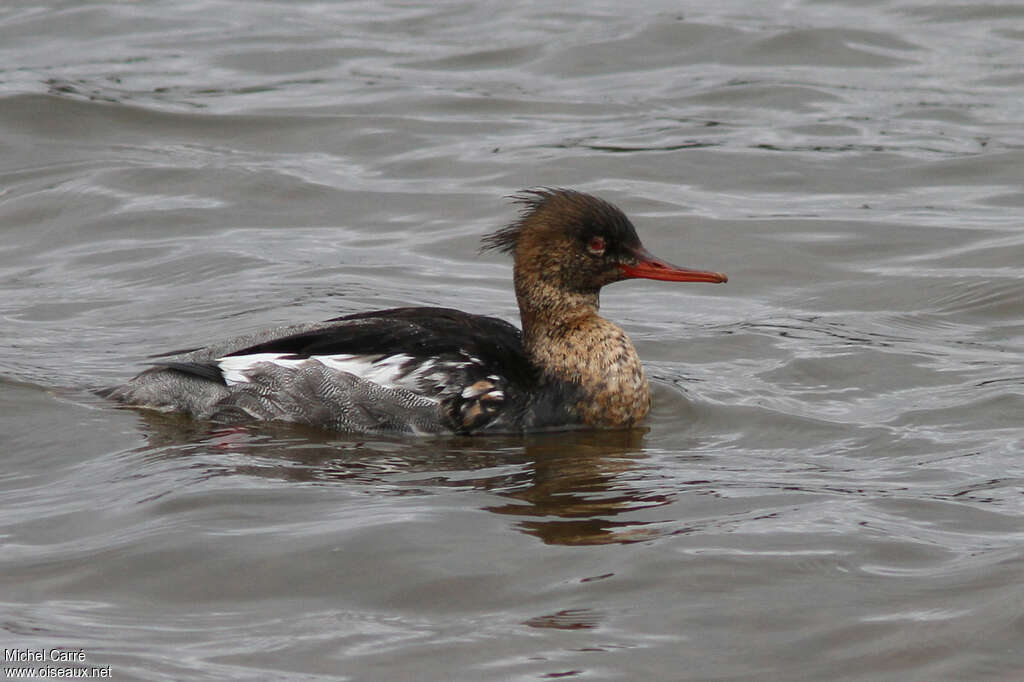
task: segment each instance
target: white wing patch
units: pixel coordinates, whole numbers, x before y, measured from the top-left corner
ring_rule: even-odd
[[[278,353],[257,353],[248,355],[222,357],[216,360],[226,383],[228,386],[251,382],[246,373],[259,363],[268,362],[286,368],[296,368],[307,360],[303,359],[288,358],[288,354]]]
[[[318,361],[330,368],[357,376],[364,380],[369,381],[388,388],[398,388],[401,384],[400,379],[410,378],[422,370],[425,365],[433,365],[431,360],[410,371],[402,366],[413,358],[403,353],[378,359],[372,356],[350,355],[312,356],[311,360]]]
[[[466,361],[439,361],[435,358],[425,359],[412,366],[407,365],[413,358],[405,353],[384,357],[368,355],[319,355],[306,358],[296,358],[287,353],[256,353],[247,355],[221,357],[217,361],[228,386],[251,382],[250,372],[260,363],[270,363],[285,369],[296,370],[305,363],[317,362],[331,369],[353,375],[386,388],[419,391],[419,383],[425,379],[434,383],[439,389],[448,384],[454,372],[471,364],[480,364],[479,360],[466,355]]]

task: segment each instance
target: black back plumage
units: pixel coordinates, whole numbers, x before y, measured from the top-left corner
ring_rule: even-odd
[[[390,356],[403,354],[419,359],[462,353],[480,359],[482,366],[498,369],[510,380],[529,381],[534,378],[534,370],[523,347],[521,331],[514,326],[497,318],[466,313],[455,309],[431,307],[408,307],[352,314],[329,320],[327,327],[271,340],[233,352],[231,356],[249,355],[259,353],[284,353],[299,359],[319,355],[339,355]]]
[[[524,386],[532,385],[537,379],[535,368],[526,355],[520,330],[499,318],[470,314],[454,309],[430,307],[408,307],[352,314],[328,320],[325,327],[273,339],[229,353],[227,357],[277,352],[298,360],[315,356],[343,355],[366,356],[384,358],[397,355],[409,355],[411,363],[428,359],[462,355],[477,359],[481,369],[488,373],[501,375],[505,381]],[[223,384],[224,378],[216,362],[168,362],[153,362],[157,366]]]

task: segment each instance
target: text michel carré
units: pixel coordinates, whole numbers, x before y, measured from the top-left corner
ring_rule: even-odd
[[[84,650],[68,650],[55,648],[47,649],[14,649],[4,648],[4,662],[85,662],[86,658]]]

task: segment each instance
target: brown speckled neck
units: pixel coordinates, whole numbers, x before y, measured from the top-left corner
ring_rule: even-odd
[[[584,422],[590,426],[611,428],[631,426],[645,417],[649,411],[651,403],[649,387],[641,362],[630,339],[620,327],[598,315],[599,297],[597,291],[584,293],[564,291],[517,267],[515,281],[517,296],[520,306],[526,350],[530,357],[548,378],[579,385],[585,397],[575,407]]]

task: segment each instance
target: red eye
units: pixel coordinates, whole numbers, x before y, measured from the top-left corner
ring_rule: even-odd
[[[590,239],[587,246],[589,252],[595,255],[600,255],[604,253],[606,247],[605,240],[599,236],[595,236]]]

